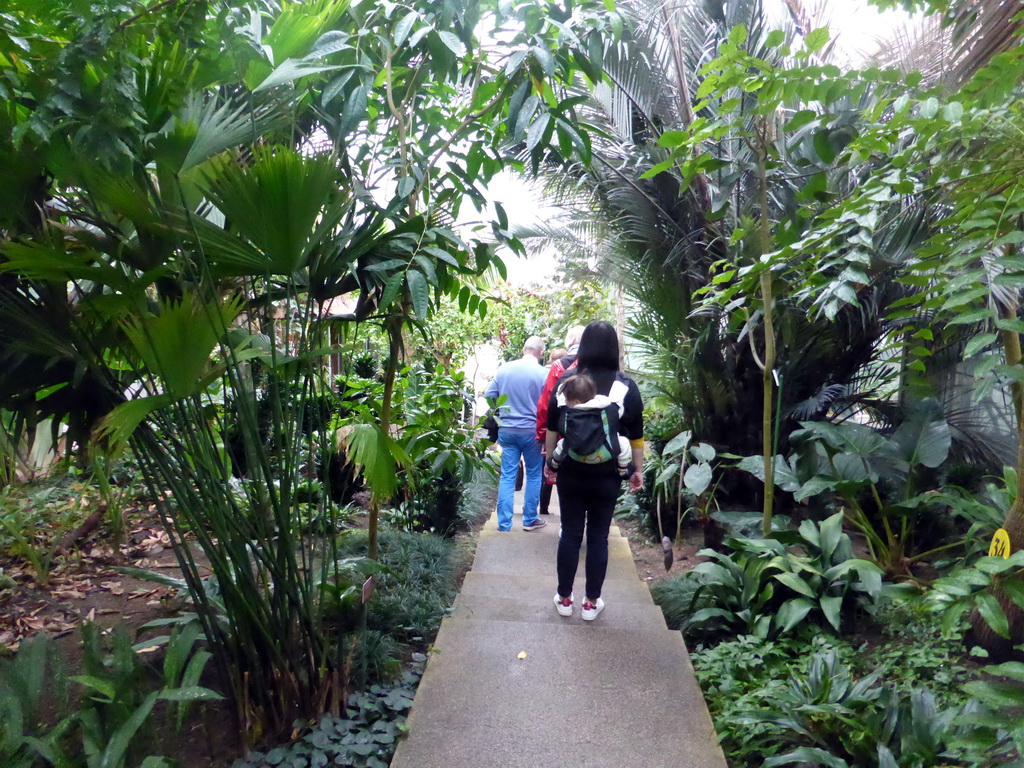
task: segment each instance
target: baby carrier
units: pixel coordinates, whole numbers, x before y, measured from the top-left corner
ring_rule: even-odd
[[[563,406],[559,420],[559,433],[563,440],[568,456],[576,461],[587,464],[597,464],[613,460],[619,454],[619,439],[618,426],[628,386],[617,377],[613,383],[607,397],[607,404],[602,407],[570,407],[565,405],[564,398],[559,392],[558,403]]]

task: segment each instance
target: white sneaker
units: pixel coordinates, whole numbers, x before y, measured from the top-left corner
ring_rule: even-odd
[[[583,620],[588,621],[592,621],[596,619],[605,606],[605,604],[602,598],[597,598],[596,603],[592,603],[588,600],[584,601],[581,615]]]
[[[554,596],[554,602],[557,612],[564,617],[568,617],[572,615],[573,609],[573,595],[563,598],[556,592]]]

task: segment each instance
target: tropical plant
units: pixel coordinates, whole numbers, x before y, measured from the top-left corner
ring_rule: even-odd
[[[682,423],[718,451],[767,454],[786,449],[793,422],[877,402],[897,369],[877,362],[891,329],[882,321],[887,308],[902,292],[885,278],[882,262],[904,258],[916,237],[914,227],[896,227],[859,297],[857,307],[836,306],[827,318],[810,316],[784,280],[764,274],[775,300],[757,299],[762,270],[750,265],[757,255],[798,236],[811,220],[856,183],[837,160],[837,150],[854,132],[857,107],[874,103],[874,89],[885,89],[884,79],[850,75],[841,87],[838,68],[828,63],[832,48],[826,31],[809,24],[815,15],[796,3],[787,4],[799,28],[770,31],[761,3],[682,3],[634,2],[624,5],[629,23],[626,44],[606,52],[605,64],[611,83],[596,90],[587,117],[603,128],[603,139],[595,141],[594,162],[580,174],[593,195],[581,203],[585,218],[576,226],[575,251],[583,253],[632,297],[630,328],[640,369],[658,392],[683,410]],[[721,488],[739,506],[747,506],[759,488],[736,475]],[[753,289],[742,297],[733,290],[740,269]],[[571,195],[582,185],[575,177],[560,187]],[[764,361],[763,346],[776,347],[776,362]],[[764,337],[765,314],[775,329]],[[702,303],[701,292],[714,287],[712,294]]]
[[[462,372],[450,373],[436,371],[432,374],[423,373],[403,376],[400,441],[411,462],[402,477],[404,494],[422,503],[424,507],[423,523],[438,533],[450,532],[457,524],[463,488],[478,471],[495,471],[494,464],[485,449],[486,445],[476,437],[473,413],[474,400]]]
[[[33,768],[44,761],[57,765],[61,759],[65,759],[63,742],[74,728],[74,716],[67,714],[69,699],[67,676],[50,640],[43,635],[21,643],[17,656],[12,659],[0,659],[0,762],[12,768]],[[49,728],[42,725],[43,697],[48,693],[50,704],[59,716],[59,722]]]
[[[746,634],[769,638],[791,633],[805,622],[831,628],[837,634],[844,630],[844,623],[858,610],[873,610],[882,600],[881,570],[872,563],[854,557],[849,536],[842,531],[843,515],[837,514],[819,524],[804,520],[798,531],[775,532],[761,539],[730,539],[726,542],[734,551],[728,555],[708,550],[698,553],[712,559],[699,565],[680,578],[694,580],[697,586],[692,592],[684,631],[691,635],[703,637]]]
[[[218,693],[198,685],[211,654],[195,647],[201,629],[196,624],[159,641],[133,646],[123,625],[112,633],[109,650],[98,628],[90,622],[82,625],[83,674],[70,677],[53,641],[43,635],[24,642],[13,660],[0,660],[0,713],[3,717],[0,732],[0,756],[10,768],[33,768],[44,765],[62,766],[83,765],[89,768],[120,768],[129,764],[157,768],[170,765],[166,758],[149,756],[145,735],[153,731],[153,712],[159,701],[168,703],[177,731],[181,731],[192,703],[221,699]],[[154,691],[152,670],[140,654],[167,645],[160,675],[161,687]],[[47,724],[44,715],[44,696],[47,710],[58,714],[56,724]]]
[[[377,576],[373,596],[367,605],[366,622],[369,629],[381,632],[400,641],[424,648],[436,634],[442,620],[447,614],[457,593],[456,578],[461,563],[459,551],[452,541],[435,535],[386,530],[381,535],[380,563],[386,569]],[[345,537],[343,553],[357,557],[366,551],[367,540],[355,532]]]
[[[894,598],[871,617],[879,631],[879,642],[862,644],[852,664],[853,669],[861,675],[879,672],[881,681],[898,689],[927,688],[943,708],[965,704],[968,698],[963,689],[964,684],[977,677],[976,662],[965,653],[965,632],[969,626],[965,620],[951,626],[943,626],[942,615],[936,612],[924,601],[915,597],[911,599]]]
[[[997,595],[1003,595],[1015,605],[1024,608],[1024,553],[1017,551],[1008,557],[994,556],[981,557],[971,565],[958,568],[933,583],[925,598],[935,609],[943,613],[943,625],[948,628],[954,626],[968,611],[976,611],[997,636],[1008,639],[1020,631],[1017,614],[1004,609]]]
[[[970,766],[984,764],[993,757],[993,752],[970,745],[976,733],[969,720],[978,707],[970,703],[962,707],[939,710],[933,696],[925,689],[912,690],[904,696],[890,688],[879,686],[877,675],[869,675],[857,680],[833,652],[814,655],[806,675],[797,672],[791,676],[786,689],[775,696],[770,709],[753,712],[739,718],[739,723],[760,726],[767,723],[781,730],[782,738],[795,746],[790,752],[768,758],[762,765],[769,766],[811,764],[845,768],[860,765],[917,768],[939,765]]]
[[[784,691],[786,682],[795,668],[806,669],[809,646],[817,652],[825,649],[826,637],[817,637],[812,641],[801,635],[770,640],[750,635],[741,635],[710,646],[698,645],[691,653],[694,669],[714,721],[719,740],[730,764],[744,765],[757,764],[779,752],[781,729],[769,722],[754,724],[738,721],[751,710],[769,708],[775,696]]]
[[[706,443],[690,445],[692,433],[688,430],[682,432],[665,444],[660,453],[654,453],[646,461],[645,472],[654,472],[653,483],[659,532],[663,539],[661,504],[663,500],[668,504],[674,499],[676,528],[673,540],[679,540],[683,518],[691,511],[696,511],[702,524],[710,522],[710,506],[713,500],[714,490],[705,496],[711,484],[713,472],[711,464],[717,454],[714,447]],[[683,509],[685,496],[692,498],[694,504]]]
[[[937,401],[926,399],[918,403],[889,438],[859,423],[800,422],[802,429],[790,435],[799,452],[787,459],[775,456],[774,482],[782,490],[792,493],[797,503],[832,490],[842,497],[847,521],[865,536],[872,559],[890,574],[904,573],[912,559],[912,541],[919,509],[935,501],[918,479],[923,470],[937,468],[947,459],[951,443],[951,434]],[[739,466],[764,479],[762,456],[742,459]],[[891,500],[885,500],[878,489],[882,479],[896,489]],[[868,492],[871,506],[866,509],[863,498]]]
[[[1024,728],[1022,724],[1020,714],[1024,705],[1024,665],[1017,661],[983,667],[981,679],[969,682],[964,687],[965,691],[982,704],[984,708],[978,712],[972,713],[970,721],[1001,733],[1007,734],[1018,754],[1024,756]]]
[[[1020,18],[1006,3],[941,3],[959,28],[964,85],[954,92],[913,87],[874,113],[866,112],[859,131],[841,151],[841,158],[857,162],[863,169],[858,187],[791,244],[783,245],[765,261],[764,268],[786,273],[804,299],[816,306],[857,303],[863,280],[857,274],[862,257],[852,238],[876,242],[883,211],[892,201],[914,199],[916,207],[931,209],[934,222],[915,249],[915,258],[903,262],[895,275],[907,293],[891,309],[889,319],[903,326],[901,343],[908,383],[915,381],[914,372],[926,373],[943,347],[953,357],[967,359],[975,368],[979,398],[997,389],[1009,394],[1017,414],[1021,413],[1019,306],[1021,218],[1024,208],[1020,183],[1020,87],[1024,53],[1019,41]],[[1024,502],[1019,499],[1003,521],[1015,548],[1024,540]],[[987,624],[978,616],[975,629],[984,634]],[[860,164],[868,156],[883,160],[876,164]],[[997,638],[990,633],[985,642],[995,648]],[[940,4],[923,4],[934,11]],[[982,16],[986,23],[972,26]]]
[[[20,7],[3,19],[0,161],[15,169],[0,227],[0,394],[34,423],[40,415],[68,421],[69,441],[85,458],[92,438],[108,449],[130,444],[176,549],[198,615],[248,739],[287,733],[296,717],[340,712],[346,689],[340,639],[325,623],[318,584],[330,582],[336,562],[335,539],[307,534],[337,515],[323,497],[311,506],[305,484],[316,472],[337,439],[321,418],[328,359],[337,327],[371,319],[383,326],[388,344],[380,409],[351,429],[348,457],[372,490],[369,555],[376,557],[379,503],[393,495],[405,453],[391,434],[404,325],[425,319],[442,296],[465,298],[466,308],[487,314],[476,284],[499,261],[481,234],[464,239],[450,228],[465,200],[482,206],[481,186],[504,166],[507,143],[524,140],[536,163],[553,141],[567,153],[586,155],[589,145],[572,123],[575,104],[562,90],[581,68],[595,81],[601,74],[588,51],[615,28],[603,3],[499,6],[489,18],[498,32],[483,46],[475,35],[483,9],[476,3],[416,3],[402,11],[335,0],[234,9],[197,2],[146,5],[98,2],[93,6]],[[241,498],[222,492],[233,471],[227,436],[245,459]],[[195,556],[201,548],[219,585],[218,603],[210,601]],[[328,301],[358,292],[353,313],[328,315]],[[490,236],[517,247],[500,209]]]
[[[88,693],[83,707],[76,717],[88,768],[120,767],[135,763],[148,751],[147,736],[151,739],[153,730],[151,715],[158,702],[164,701],[170,704],[178,733],[182,729],[188,710],[193,703],[222,699],[219,694],[198,684],[211,655],[208,651],[194,648],[202,629],[194,624],[174,632],[162,642],[146,642],[133,646],[124,627],[120,624],[112,634],[111,647],[108,653],[99,629],[92,622],[82,625],[83,673],[68,679],[82,686]],[[152,692],[147,682],[150,669],[139,654],[151,651],[165,644],[166,650],[161,670],[162,688]],[[147,757],[151,765],[167,765],[166,759]]]

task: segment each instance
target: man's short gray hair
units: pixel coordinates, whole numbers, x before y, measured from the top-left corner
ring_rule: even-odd
[[[534,351],[542,354],[545,351],[546,345],[545,341],[539,336],[530,336],[524,344],[523,350],[524,354],[530,351]]]
[[[567,348],[571,348],[580,344],[581,338],[586,326],[582,325],[577,325],[570,328],[567,332],[565,339],[565,345]]]

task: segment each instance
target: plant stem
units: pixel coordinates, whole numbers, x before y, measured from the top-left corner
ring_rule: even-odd
[[[762,533],[767,536],[771,531],[774,495],[774,463],[772,426],[773,422],[773,377],[776,353],[772,311],[773,291],[771,269],[766,266],[760,274],[760,288],[763,308],[765,348],[762,371],[763,383],[762,445],[764,460],[764,498],[762,524]],[[759,131],[758,161],[760,242],[758,255],[762,256],[770,250],[770,236],[768,214],[767,172],[766,167],[768,132],[766,123]]]
[[[385,377],[380,419],[380,426],[385,436],[389,436],[392,417],[392,406],[395,380],[398,364],[402,341],[403,313],[392,315],[387,322],[387,330],[389,342],[389,354]],[[375,492],[371,498],[371,503],[368,533],[368,557],[373,560],[377,560],[378,550],[378,531],[380,504],[381,500]]]

